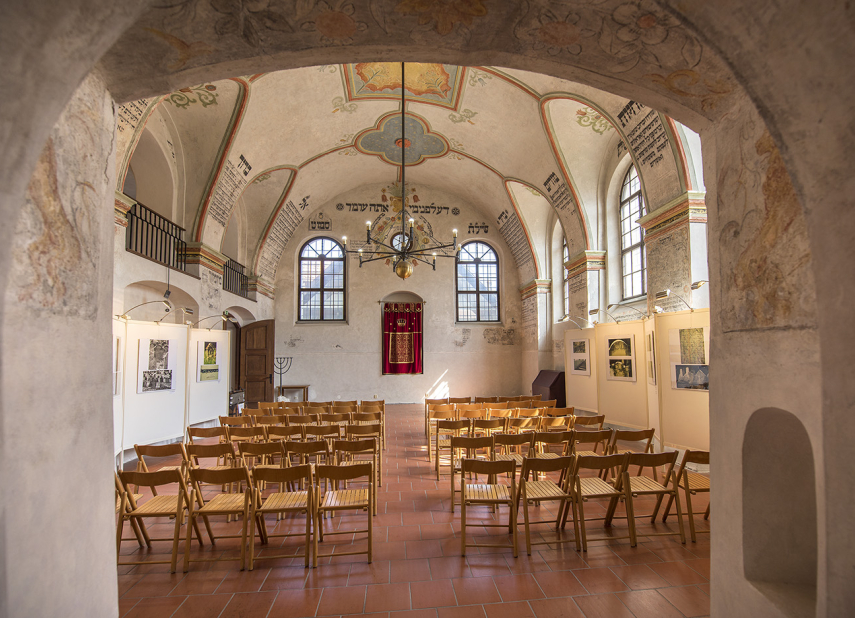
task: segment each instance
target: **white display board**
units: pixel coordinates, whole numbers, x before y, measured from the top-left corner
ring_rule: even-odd
[[[191,377],[188,383],[188,425],[193,425],[227,415],[231,350],[229,331],[200,329],[192,329],[190,333],[190,353],[189,364]],[[216,362],[218,379],[200,380],[201,369],[210,368],[211,363],[205,363],[205,347],[210,353],[211,343],[216,344]]]
[[[583,329],[569,329],[564,332],[564,342],[565,367],[569,368],[565,372],[566,405],[578,409],[598,413],[599,409],[597,386],[597,352],[595,344],[595,332],[593,327]],[[580,356],[580,351],[574,354],[572,341],[587,341],[586,349],[588,356],[588,373],[574,372],[570,370],[574,356]]]
[[[599,392],[599,413],[606,415],[606,422],[632,428],[649,428],[647,389],[646,358],[643,346],[636,346],[637,342],[644,341],[644,320],[629,320],[616,323],[612,322],[595,325]],[[632,376],[618,376],[610,375],[610,361],[623,360],[623,366],[626,367],[626,361],[631,361]],[[607,351],[612,353],[606,356]]]

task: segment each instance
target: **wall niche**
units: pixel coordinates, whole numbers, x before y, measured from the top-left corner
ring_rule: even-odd
[[[814,458],[809,436],[802,422],[790,412],[774,408],[764,408],[754,412],[747,424],[742,448],[743,500],[743,558],[745,577],[786,615],[800,618],[816,615],[817,552],[817,515]]]

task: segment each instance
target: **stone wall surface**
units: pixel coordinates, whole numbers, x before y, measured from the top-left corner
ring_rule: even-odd
[[[114,539],[114,499],[110,386],[110,334],[112,259],[115,114],[113,102],[100,79],[90,75],[77,90],[47,140],[28,187],[24,205],[14,225],[15,232],[2,318],[2,408],[0,521],[3,527],[3,559],[7,567],[0,596],[5,600],[4,616],[105,616],[117,614]]]

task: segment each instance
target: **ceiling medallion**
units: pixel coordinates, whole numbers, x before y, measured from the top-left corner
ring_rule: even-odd
[[[431,265],[435,271],[437,252],[442,251],[439,256],[456,258],[458,249],[457,240],[457,230],[453,229],[453,242],[443,243],[437,240],[428,231],[429,241],[422,245],[414,242],[414,219],[410,217],[407,208],[409,200],[401,198],[401,230],[391,236],[389,245],[381,237],[372,237],[370,220],[366,223],[367,255],[363,255],[363,249],[347,250],[347,238],[343,237],[345,253],[358,254],[360,269],[364,263],[380,260],[390,260],[395,274],[403,280],[412,275],[416,261]],[[405,174],[408,156],[406,152],[419,138],[432,137],[424,133],[408,138],[406,132],[409,122],[405,121],[406,99],[406,86],[401,91],[401,109],[400,122],[396,124],[400,129],[400,138],[385,131],[390,123],[384,122],[384,140],[400,148],[401,191],[399,199],[406,195],[406,179]],[[405,64],[401,62],[401,83],[405,85]],[[444,249],[454,249],[450,254],[445,254]],[[392,159],[386,154],[386,160]],[[419,161],[423,160],[420,155]]]

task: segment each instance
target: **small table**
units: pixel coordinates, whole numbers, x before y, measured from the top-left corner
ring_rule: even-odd
[[[277,398],[284,396],[289,401],[308,401],[308,395],[309,385],[297,385],[295,386],[281,386],[277,387]]]

